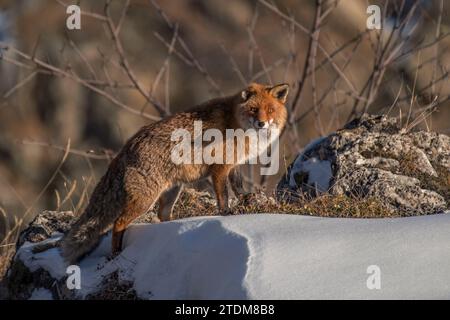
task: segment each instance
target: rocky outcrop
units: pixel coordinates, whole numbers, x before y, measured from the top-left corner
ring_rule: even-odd
[[[58,259],[59,254],[54,250],[58,250],[55,245],[62,234],[67,232],[76,217],[71,211],[44,211],[38,215],[20,235],[17,245],[17,252],[5,278],[7,294],[5,298],[10,299],[78,299],[83,298],[77,294],[77,290],[70,290],[66,283],[68,275],[62,272],[61,259]],[[97,290],[84,298],[91,299],[137,299],[135,292],[129,282],[121,280],[116,271],[104,276]],[[50,262],[44,264],[44,269],[36,259],[46,259]]]
[[[53,234],[58,233],[64,234],[69,230],[71,225],[76,217],[72,211],[49,211],[47,210],[37,215],[27,228],[20,234],[18,243],[18,247],[22,245],[26,241],[33,243],[41,242],[51,237]]]
[[[48,297],[57,298],[68,298],[70,293],[65,293],[58,288],[63,288],[62,284],[63,280],[56,279],[47,271],[43,269],[39,269],[33,270],[26,265],[17,255],[12,262],[6,277],[6,285],[8,293],[7,299],[31,299],[36,292],[46,292]],[[16,247],[20,248],[26,243],[38,243],[49,239],[53,236],[67,232],[76,216],[70,211],[44,211],[38,214],[25,230],[20,235]]]
[[[313,197],[325,192],[335,195],[345,195],[355,197],[372,197],[380,199],[386,206],[399,212],[403,215],[415,215],[437,213],[449,208],[450,200],[450,138],[443,134],[422,131],[409,132],[399,126],[397,119],[384,116],[365,115],[349,123],[342,129],[326,137],[314,141],[303,150],[289,167],[286,174],[277,185],[277,195],[279,199],[294,201],[305,194]]]

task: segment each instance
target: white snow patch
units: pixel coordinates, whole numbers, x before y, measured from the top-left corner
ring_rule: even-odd
[[[298,155],[291,169],[289,179],[289,186],[292,188],[296,188],[297,184],[295,180],[295,175],[301,172],[308,174],[308,179],[307,184],[311,186],[316,188],[319,192],[325,192],[329,189],[330,185],[330,181],[332,178],[331,162],[327,160],[321,160],[316,157],[306,158],[305,154],[322,142],[327,137],[322,137],[312,141],[305,147],[300,155]]]
[[[38,254],[33,254],[32,250],[36,243],[25,242],[19,250],[17,254],[20,260],[22,260],[27,267],[33,272],[41,268],[48,271],[52,277],[59,280],[66,275],[65,270],[65,265],[63,260],[59,252],[56,248],[45,251]],[[38,243],[43,244],[55,241],[61,238],[62,234],[56,234],[48,239]]]
[[[44,288],[37,288],[35,289],[34,289],[31,296],[28,300],[53,300],[53,298],[52,294],[48,289]]]
[[[300,172],[308,173],[308,179],[307,184],[313,187],[321,192],[325,192],[329,189],[330,181],[332,177],[331,162],[327,160],[320,160],[315,157],[310,158],[306,160],[302,159],[302,157],[298,157],[293,166],[291,172],[290,176],[289,185],[292,188],[296,188],[297,186],[295,179],[295,175]]]
[[[267,214],[193,218],[157,224],[140,224],[131,226],[125,234],[123,252],[110,262],[106,258],[110,250],[110,236],[104,238],[100,246],[80,263],[82,288],[79,293],[83,296],[96,290],[104,276],[118,270],[120,279],[132,281],[139,297],[153,299],[368,299],[450,299],[450,231],[450,213],[437,215],[388,219],[366,219],[326,218],[278,214]],[[66,274],[57,249],[32,255],[25,254],[33,245],[27,244],[18,252],[27,265],[40,266],[55,274]],[[366,283],[369,276],[366,269],[371,265],[378,265],[381,271],[381,289],[368,289]]]

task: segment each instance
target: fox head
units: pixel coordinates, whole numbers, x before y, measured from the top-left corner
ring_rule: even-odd
[[[285,125],[287,117],[287,111],[285,104],[289,90],[289,86],[286,84],[281,84],[273,86],[268,86],[260,84],[252,83],[249,87],[242,91],[238,96],[239,101],[238,108],[238,119],[242,127],[246,129],[251,128],[258,129],[268,129],[277,128],[281,130]]]

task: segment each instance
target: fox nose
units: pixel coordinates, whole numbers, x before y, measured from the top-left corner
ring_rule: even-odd
[[[265,126],[265,122],[263,121],[257,121],[257,123],[256,123],[258,128],[263,128]]]

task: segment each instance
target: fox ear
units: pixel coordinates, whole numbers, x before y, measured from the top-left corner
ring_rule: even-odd
[[[280,84],[275,86],[274,86],[269,90],[270,94],[284,104],[286,101],[289,90],[289,85],[287,84]]]
[[[247,89],[246,89],[242,91],[240,95],[242,100],[242,102],[246,102],[251,97],[252,93],[252,92]]]

